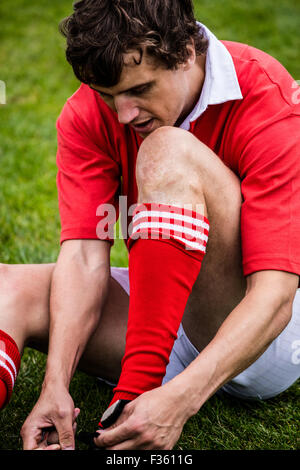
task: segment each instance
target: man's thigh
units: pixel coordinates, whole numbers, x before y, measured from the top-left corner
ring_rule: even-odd
[[[253,364],[222,387],[223,391],[242,399],[267,399],[276,396],[290,387],[300,376],[300,289],[298,289],[293,304],[292,317],[289,323],[275,340],[270,345],[267,349]]]

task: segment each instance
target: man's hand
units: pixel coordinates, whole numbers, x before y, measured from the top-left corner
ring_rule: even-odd
[[[76,419],[80,411],[78,408],[74,408],[73,400],[66,389],[52,386],[51,388],[44,388],[38,401],[22,427],[21,434],[23,441],[23,450],[75,450],[75,440],[74,436],[76,429]],[[47,429],[55,427],[56,431],[47,432]]]
[[[185,423],[191,415],[187,407],[188,400],[184,399],[178,391],[172,390],[172,384],[170,383],[145,393],[126,405],[116,423],[109,428],[104,430],[99,430],[100,434],[94,441],[97,446],[111,450],[133,450],[131,449],[143,450],[160,449],[169,450],[174,447],[180,436]]]

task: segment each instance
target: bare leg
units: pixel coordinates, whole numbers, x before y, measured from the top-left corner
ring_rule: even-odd
[[[54,264],[44,264],[39,265],[0,265],[0,328],[12,336],[16,342],[21,353],[26,345],[46,353],[48,348],[49,316],[49,303],[50,287]],[[114,382],[119,378],[121,360],[124,353],[129,298],[127,294],[117,282],[111,278],[108,297],[97,329],[90,341],[80,362],[79,367],[87,373],[100,376]]]
[[[183,318],[183,325],[188,337],[198,350],[202,350],[213,337],[224,320],[245,295],[246,283],[242,270],[240,231],[240,213],[242,201],[239,179],[210,149],[188,132],[179,129],[165,127],[151,134],[143,143],[137,160],[137,174],[140,202],[151,202],[182,205],[189,204],[197,211],[197,205],[203,208],[203,214],[207,216],[210,222],[210,232],[206,255],[198,278],[189,299]]]

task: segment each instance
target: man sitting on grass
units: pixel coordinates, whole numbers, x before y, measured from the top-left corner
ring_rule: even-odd
[[[73,14],[62,22],[61,29],[67,40],[67,58],[82,84],[66,103],[58,120],[58,173],[57,180],[62,228],[60,253],[56,265],[1,266],[1,389],[2,407],[9,401],[17,374],[24,345],[49,353],[41,396],[22,427],[24,449],[74,449],[74,425],[78,412],[69,393],[69,384],[77,367],[115,384],[112,399],[102,419],[96,446],[109,449],[172,449],[179,438],[186,421],[199,411],[208,398],[220,390],[243,399],[268,399],[287,389],[299,378],[300,310],[299,278],[300,270],[300,104],[295,98],[294,80],[277,61],[263,52],[243,44],[218,40],[206,27],[195,20],[191,0],[83,0],[75,4]],[[129,255],[129,269],[109,268],[115,218],[106,216],[119,211],[118,198],[126,195],[129,227],[124,227]],[[58,444],[49,444],[43,431],[53,425],[58,432]]]

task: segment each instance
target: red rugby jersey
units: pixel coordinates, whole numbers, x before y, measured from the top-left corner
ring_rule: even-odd
[[[241,232],[244,275],[248,275],[256,271],[270,269],[286,271],[300,275],[300,100],[295,87],[295,81],[279,62],[267,54],[244,44],[222,41],[232,56],[243,98],[216,105],[209,105],[206,111],[191,124],[190,132],[212,149],[227,166],[240,177],[243,200],[241,218]],[[135,166],[138,149],[142,139],[127,125],[120,125],[116,114],[102,101],[99,95],[83,83],[77,92],[67,101],[57,122],[58,138],[57,164],[58,168],[57,181],[61,222],[61,242],[68,239],[97,239],[96,227],[102,217],[96,215],[98,206],[105,203],[114,204],[118,213],[118,195],[128,196],[128,207],[137,202],[137,189],[135,177]]]

